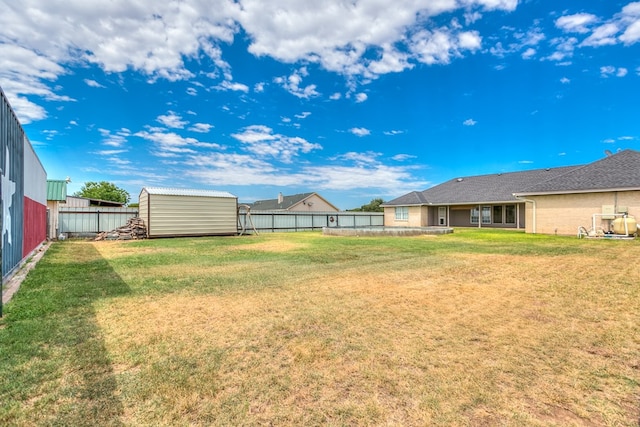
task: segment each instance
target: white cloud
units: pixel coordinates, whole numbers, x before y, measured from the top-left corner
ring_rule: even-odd
[[[618,41],[616,35],[619,31],[618,25],[613,23],[607,23],[596,28],[591,35],[584,40],[581,44],[581,46],[590,46],[595,47],[607,45],[615,45]]]
[[[415,179],[411,173],[413,166],[387,166],[366,154],[351,153],[335,158],[330,165],[303,166],[298,170],[288,170],[276,167],[265,160],[250,155],[230,153],[212,153],[207,155],[192,155],[185,161],[190,165],[187,175],[204,183],[216,182],[220,185],[251,185],[268,183],[278,186],[304,186],[321,190],[337,190],[374,189],[385,194],[393,195],[429,186],[429,182]],[[345,164],[336,164],[338,161]]]
[[[58,101],[70,100],[50,89],[52,82],[66,72],[65,66],[96,66],[108,73],[137,72],[153,81],[160,79],[172,81],[193,79],[199,72],[190,64],[201,63],[203,55],[211,61],[213,69],[207,73],[211,78],[222,79],[218,89],[248,92],[248,86],[232,82],[230,65],[223,57],[222,45],[233,43],[235,35],[243,33],[250,41],[249,52],[257,56],[268,56],[278,61],[293,64],[307,63],[352,78],[362,84],[381,75],[410,69],[418,62],[429,64],[444,64],[480,49],[482,40],[478,31],[463,31],[457,22],[435,29],[429,28],[432,18],[460,10],[468,26],[493,10],[514,11],[519,0],[439,0],[435,1],[397,0],[392,7],[380,0],[303,2],[273,0],[266,9],[264,0],[218,0],[214,7],[201,0],[161,2],[149,0],[112,0],[89,7],[82,1],[26,0],[19,5],[6,4],[0,15],[0,40],[11,40],[12,44],[0,43],[0,79],[18,114],[25,122],[45,118],[46,112],[26,97],[36,95]],[[306,99],[320,95],[314,84],[301,84],[303,73],[295,73],[290,76],[279,78],[278,82],[295,96]],[[6,54],[7,49],[19,50],[30,57],[17,60]],[[255,92],[264,91],[264,83],[254,85]],[[87,80],[88,85],[99,87],[94,80]],[[189,96],[197,93],[192,89],[186,89]],[[630,43],[633,34],[626,35]]]
[[[532,48],[528,48],[525,52],[522,53],[522,58],[525,59],[529,59],[533,57],[537,52],[536,50]]]
[[[339,160],[345,160],[353,162],[357,165],[360,166],[368,164],[373,164],[378,162],[377,159],[383,154],[376,152],[369,151],[367,152],[348,152],[334,157],[330,160],[334,161]]]
[[[328,98],[332,100],[337,100],[341,99],[342,96],[341,93],[337,92],[333,94]]]
[[[557,19],[555,23],[556,27],[566,32],[586,33],[590,31],[588,26],[598,21],[598,18],[594,15],[587,13],[577,13],[579,14],[569,15],[563,16]]]
[[[197,96],[198,92],[196,88],[190,87],[188,89],[187,87],[186,93],[191,96]]]
[[[314,150],[322,149],[321,145],[309,142],[303,138],[297,137],[290,137],[279,134],[274,134],[272,129],[263,125],[254,125],[244,128],[242,132],[233,134],[231,136],[244,144],[244,149],[249,152],[261,158],[273,158],[285,163],[291,163],[294,157],[298,156],[302,153],[308,153]]]
[[[254,85],[254,92],[259,93],[260,93],[264,92],[265,88],[265,83],[263,82],[259,82]]]
[[[99,88],[103,88],[106,87],[96,81],[91,79],[84,79],[85,84],[86,84],[91,87]]]
[[[564,84],[568,84],[572,81],[570,79],[566,77],[562,77],[560,80],[561,83]]]
[[[474,120],[470,118],[470,119],[465,120],[463,123],[464,126],[475,126],[477,123],[478,122]]]
[[[246,85],[240,83],[236,83],[229,81],[226,80],[222,82],[217,86],[216,85],[216,89],[225,91],[229,90],[234,91],[238,91],[246,93],[250,92],[249,91],[249,87]]]
[[[392,157],[393,160],[398,161],[404,161],[416,158],[416,156],[407,154],[397,154]]]
[[[574,37],[559,37],[551,40],[551,45],[556,47],[554,48],[557,50],[550,55],[544,58],[545,60],[556,61],[563,61],[569,58],[572,58],[577,44],[578,44],[578,39]]]
[[[127,128],[123,128],[117,131],[113,132],[107,129],[99,128],[98,131],[102,137],[102,144],[106,146],[115,148],[120,149],[127,143],[128,137],[132,134]]]
[[[388,136],[392,136],[402,134],[404,133],[404,131],[398,130],[391,130],[389,131],[384,131],[383,134]]]
[[[165,126],[169,128],[173,128],[182,129],[189,122],[182,120],[181,116],[170,110],[166,115],[162,115],[158,116],[156,120]]]
[[[304,77],[308,76],[308,72],[306,67],[301,67],[300,69],[295,71],[288,77],[276,77],[274,80],[275,83],[280,85],[291,94],[299,98],[308,99],[319,96],[320,94],[316,89],[316,85],[312,84],[301,88],[301,84]]]
[[[451,62],[452,57],[461,57],[464,50],[475,51],[481,47],[481,38],[478,32],[474,31],[463,32],[458,34],[452,32],[444,27],[433,31],[422,30],[413,35],[411,39],[410,49],[419,61],[429,65],[436,64],[447,64]]]
[[[349,132],[357,136],[361,137],[370,135],[370,130],[365,128],[359,127],[355,127],[350,129],[349,128]]]
[[[299,119],[304,119],[311,115],[313,113],[306,111],[300,114],[296,114],[295,117]]]
[[[164,132],[156,130],[140,131],[133,135],[152,142],[157,146],[157,150],[152,153],[158,157],[177,157],[181,155],[197,153],[195,148],[204,148],[217,150],[222,148],[219,144],[200,141],[194,138],[185,138],[173,132]]]
[[[639,19],[629,25],[624,32],[619,38],[621,41],[627,45],[634,44],[640,40],[640,19]]]
[[[368,99],[368,95],[365,93],[359,93],[355,95],[356,101],[357,103],[361,103],[366,101]]]
[[[618,68],[611,66],[601,66],[600,71],[601,77],[605,78],[614,76],[619,77],[623,77],[627,75],[628,74],[628,70],[627,69],[622,67]]]
[[[189,129],[190,131],[200,133],[208,133],[214,126],[210,124],[202,123],[194,123]]]

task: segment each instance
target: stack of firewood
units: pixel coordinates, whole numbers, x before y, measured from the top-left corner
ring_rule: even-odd
[[[146,227],[143,220],[137,216],[128,220],[127,224],[114,230],[99,233],[94,240],[128,240],[145,239],[147,235]]]

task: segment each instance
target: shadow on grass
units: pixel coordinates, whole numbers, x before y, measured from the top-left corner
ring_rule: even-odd
[[[0,425],[122,425],[123,406],[118,396],[118,387],[102,334],[97,322],[94,304],[97,300],[125,295],[130,292],[129,287],[100,255],[91,244],[75,244],[57,243],[51,247],[35,269],[31,271],[12,301],[6,307],[5,316],[0,322]]]

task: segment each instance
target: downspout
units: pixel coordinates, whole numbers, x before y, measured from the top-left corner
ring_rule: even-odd
[[[532,227],[532,233],[536,235],[536,201],[531,199],[527,199],[523,197],[517,196],[515,196],[516,199],[524,202],[528,202],[532,203],[533,207],[533,211],[532,220],[533,218]],[[525,216],[526,214],[526,204],[525,206]]]

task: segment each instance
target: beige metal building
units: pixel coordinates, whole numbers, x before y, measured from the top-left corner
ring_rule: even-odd
[[[237,234],[237,197],[230,193],[221,191],[144,187],[139,196],[139,212],[147,228],[148,238],[163,237],[221,235],[232,235]]]

